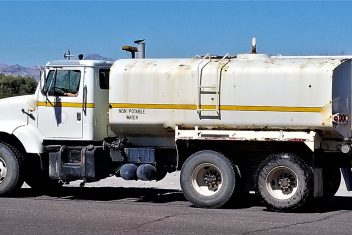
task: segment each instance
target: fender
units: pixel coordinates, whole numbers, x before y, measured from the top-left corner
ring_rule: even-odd
[[[0,132],[3,132],[9,134],[13,134],[14,131],[18,128],[22,126],[28,125],[27,124],[27,122],[20,120],[10,120],[12,121],[7,120],[5,121],[1,121],[0,124]]]
[[[26,95],[24,96],[20,96],[0,99],[0,108],[1,112],[0,121],[0,131],[8,134],[13,135],[20,141],[25,149],[29,153],[40,153],[43,151],[42,142],[43,137],[34,127],[29,125],[29,121],[28,114],[25,112],[36,107],[36,100],[35,95]]]
[[[44,151],[43,145],[42,145],[44,137],[38,130],[38,129],[30,125],[22,125],[24,126],[20,126],[13,131],[12,134],[17,137],[24,147],[27,153],[37,153],[35,154],[43,153]]]

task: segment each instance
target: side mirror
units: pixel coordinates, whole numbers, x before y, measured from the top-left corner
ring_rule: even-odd
[[[40,72],[40,80],[39,78],[40,89],[41,93],[43,91],[46,77],[46,72],[45,68],[41,67]]]

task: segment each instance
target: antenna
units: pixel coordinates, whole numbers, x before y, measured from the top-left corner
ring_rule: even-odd
[[[73,57],[76,57],[73,55],[71,55],[71,52],[69,48],[67,53],[64,53],[64,59],[69,60]]]

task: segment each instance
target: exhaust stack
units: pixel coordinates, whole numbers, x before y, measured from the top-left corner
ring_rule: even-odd
[[[145,39],[141,39],[143,40],[137,40],[133,42],[138,45],[138,58],[140,59],[144,59],[145,57]]]
[[[145,57],[145,39],[141,39],[143,40],[135,40],[134,43],[138,45],[138,47],[130,46],[122,46],[122,50],[124,50],[131,53],[131,58],[134,59],[137,57],[135,55],[137,51],[138,53],[138,59],[144,59]]]
[[[251,54],[257,54],[256,43],[256,39],[254,36],[252,39],[252,47]]]

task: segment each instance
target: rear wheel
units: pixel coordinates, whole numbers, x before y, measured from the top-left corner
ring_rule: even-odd
[[[271,155],[262,162],[259,166],[256,173],[256,194],[258,194],[268,209],[276,211],[290,211],[302,207],[312,198],[313,190],[313,173],[312,168],[307,165],[304,160],[293,154],[289,153],[280,153]]]
[[[13,147],[4,143],[0,143],[0,196],[7,195],[13,193],[22,187],[23,181],[21,166],[22,160],[22,155]]]
[[[184,164],[181,171],[181,177],[180,179],[181,187],[186,198],[194,205],[198,207],[209,208],[219,208],[229,201],[234,194],[239,180],[239,173],[236,166],[231,161],[223,155],[217,152],[209,150],[197,152],[189,157]]]

